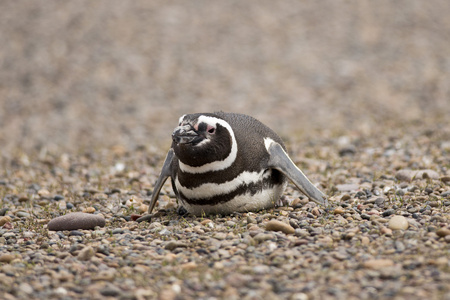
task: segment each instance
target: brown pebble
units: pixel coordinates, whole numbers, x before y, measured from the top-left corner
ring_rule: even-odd
[[[392,230],[386,227],[382,227],[380,230],[381,233],[385,235],[390,236],[392,235]]]
[[[314,207],[311,212],[312,214],[316,216],[320,216],[321,214],[321,213],[318,207]]]
[[[336,214],[343,214],[345,212],[344,209],[343,209],[339,207],[338,207],[334,209],[333,213]]]
[[[29,201],[29,197],[25,194],[20,194],[22,195],[19,195],[18,201],[21,202],[25,202]]]
[[[139,214],[131,214],[130,216],[130,220],[133,221],[135,221],[141,217],[143,216]]]
[[[67,230],[88,229],[93,229],[97,226],[104,227],[105,225],[105,220],[103,216],[79,212],[75,212],[62,216],[52,219],[48,224],[48,230],[57,231]]]
[[[0,262],[3,263],[9,263],[15,259],[16,257],[14,255],[10,254],[4,254],[0,256]]]
[[[362,237],[361,238],[361,244],[366,246],[370,244],[370,239],[368,237],[364,236]]]
[[[447,237],[445,236],[450,235],[450,229],[448,228],[443,227],[436,231],[436,234],[440,237]]]
[[[351,199],[351,196],[349,194],[345,194],[341,197],[341,201],[345,201]]]
[[[370,269],[381,269],[395,265],[394,264],[394,262],[392,260],[388,259],[374,259],[364,262],[363,265],[364,267]]]
[[[450,176],[443,176],[439,178],[441,179],[440,180],[444,182],[450,182]]]
[[[295,229],[291,226],[290,225],[280,221],[276,220],[270,220],[266,225],[266,230],[271,231],[280,231],[286,234],[293,234],[295,231]]]
[[[2,226],[9,222],[11,222],[11,218],[8,216],[4,216],[0,218],[0,226]]]
[[[83,212],[83,213],[87,213],[91,214],[95,212],[96,211],[94,207],[88,207],[84,209]]]
[[[138,209],[138,212],[142,214],[148,211],[148,205],[145,204],[141,204]]]

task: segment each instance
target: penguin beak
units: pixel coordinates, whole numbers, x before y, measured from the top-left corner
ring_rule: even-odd
[[[172,134],[172,139],[175,143],[180,144],[186,144],[194,142],[199,136],[197,132],[195,130],[192,125],[188,124],[187,125],[179,126],[175,128]]]

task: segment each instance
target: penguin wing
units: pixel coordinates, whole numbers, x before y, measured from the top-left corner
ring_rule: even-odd
[[[168,152],[163,165],[161,172],[153,190],[151,198],[150,205],[148,211],[150,215],[155,206],[161,189],[167,178],[171,176],[172,172],[172,162],[175,155],[174,154],[174,150],[171,148]]]
[[[301,192],[305,194],[309,198],[319,204],[326,206],[328,205],[328,202],[326,196],[312,184],[309,180],[304,174],[293,162],[280,144],[270,139],[265,139],[266,146],[269,156],[268,167],[275,169],[281,172],[291,180]]]

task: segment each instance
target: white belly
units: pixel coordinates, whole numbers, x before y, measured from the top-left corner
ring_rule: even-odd
[[[229,214],[235,212],[243,212],[256,211],[273,207],[277,203],[285,188],[287,183],[280,185],[276,185],[269,189],[262,190],[253,195],[249,191],[249,193],[239,195],[229,201],[212,205],[195,205],[187,203],[183,199],[179,199],[183,207],[190,213],[194,215],[213,214]]]

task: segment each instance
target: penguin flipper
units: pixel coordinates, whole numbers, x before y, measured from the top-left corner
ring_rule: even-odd
[[[168,151],[168,152],[166,157],[160,174],[158,178],[152,193],[150,204],[148,211],[150,215],[155,206],[161,189],[168,177],[170,177],[172,173],[172,163],[174,155],[174,152],[172,148]]]
[[[281,172],[291,180],[301,192],[305,194],[309,198],[319,204],[327,207],[328,203],[326,196],[318,189],[314,186],[304,174],[292,161],[288,155],[284,150],[280,144],[270,139],[270,144],[266,146],[268,152],[270,156],[268,164],[268,167],[275,169]]]

